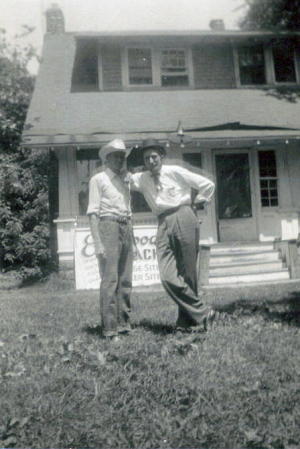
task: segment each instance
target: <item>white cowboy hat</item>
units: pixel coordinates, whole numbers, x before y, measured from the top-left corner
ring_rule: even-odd
[[[122,152],[124,153],[126,158],[127,158],[131,151],[131,149],[127,149],[123,140],[121,139],[115,139],[102,146],[99,152],[99,157],[101,158],[102,162],[104,162],[108,154],[114,153],[117,152]]]

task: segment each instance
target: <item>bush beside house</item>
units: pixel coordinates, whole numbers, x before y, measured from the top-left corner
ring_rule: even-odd
[[[27,69],[28,62],[35,54],[31,47],[10,47],[5,38],[5,31],[1,29],[0,40],[0,199],[0,262],[1,272],[14,271],[24,281],[39,279],[47,274],[51,266],[51,256],[49,248],[49,216],[48,193],[49,155],[45,152],[35,151],[19,148],[21,135],[34,84],[34,78]]]

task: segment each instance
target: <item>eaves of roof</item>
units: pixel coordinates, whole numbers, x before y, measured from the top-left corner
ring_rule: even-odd
[[[167,30],[159,29],[157,30],[126,30],[94,32],[93,31],[75,32],[66,32],[65,35],[72,35],[78,37],[118,37],[155,36],[159,37],[168,36],[202,36],[243,37],[276,37],[280,36],[284,37],[291,36],[300,36],[300,31],[270,31],[266,30],[254,31],[230,30],[189,30],[191,29],[183,30]]]
[[[80,32],[64,33],[78,39],[83,39],[87,38],[92,39],[96,39],[102,42],[129,42],[139,40],[139,42],[149,41],[158,41],[171,39],[190,43],[205,42],[212,42],[219,43],[229,41],[245,41],[258,39],[261,41],[284,37],[287,38],[300,38],[300,32],[294,31],[280,31],[276,32],[270,31],[252,31],[230,30],[222,30],[218,31],[214,30],[148,30],[138,31],[140,30],[124,31],[91,32]]]

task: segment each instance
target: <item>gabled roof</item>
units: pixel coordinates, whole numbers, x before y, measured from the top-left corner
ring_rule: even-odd
[[[161,139],[167,139],[169,134],[175,132],[179,120],[181,120],[185,130],[195,137],[204,138],[226,138],[235,136],[241,138],[249,136],[273,137],[300,136],[300,104],[282,99],[272,91],[260,89],[232,89],[132,91],[128,92],[91,92],[71,93],[71,80],[75,51],[75,39],[82,33],[68,33],[59,35],[45,35],[43,57],[32,100],[29,109],[23,135],[23,144],[41,146],[93,144],[97,145],[118,136],[128,140],[139,140],[150,134]],[[243,124],[233,129],[219,126],[231,122]]]

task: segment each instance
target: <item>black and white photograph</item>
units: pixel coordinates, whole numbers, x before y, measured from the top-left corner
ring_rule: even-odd
[[[0,448],[19,449],[300,449],[300,0],[0,0]]]

